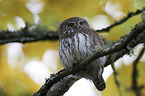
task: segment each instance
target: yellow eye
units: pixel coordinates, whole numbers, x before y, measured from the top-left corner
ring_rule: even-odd
[[[81,25],[83,25],[85,23],[81,21],[81,22],[78,23]]]
[[[74,25],[74,23],[69,23],[68,25],[69,27],[73,27]]]

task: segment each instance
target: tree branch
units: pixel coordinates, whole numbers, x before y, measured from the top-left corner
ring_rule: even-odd
[[[70,87],[78,80],[81,78],[77,78],[72,75],[69,75],[65,77],[57,83],[52,86],[54,87],[50,87],[52,88],[48,91],[47,92],[47,96],[63,96],[65,92],[67,92]]]
[[[35,25],[28,27],[28,24],[26,24],[26,26],[17,31],[12,31],[14,32],[7,30],[8,31],[3,31],[3,29],[0,33],[0,45],[3,44],[7,43],[14,42],[24,43],[37,41],[42,40],[50,40],[52,41],[57,40],[59,39],[58,34],[57,32],[51,31],[47,31],[45,27],[44,29],[44,26]]]

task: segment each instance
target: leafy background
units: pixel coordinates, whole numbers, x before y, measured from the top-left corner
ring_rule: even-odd
[[[18,30],[22,27],[24,27],[26,22],[34,24],[40,24],[45,26],[49,30],[57,30],[58,25],[65,19],[75,16],[79,16],[87,19],[90,25],[94,29],[98,29],[103,28],[122,18],[127,15],[128,12],[133,12],[145,6],[145,0],[82,0],[22,0],[0,0],[0,30]],[[58,49],[59,41],[38,41],[40,42],[27,43],[23,44],[17,43],[12,43],[8,44],[0,45],[0,96],[29,96],[36,92],[45,81],[45,78],[48,78],[51,73],[54,73],[63,67],[60,64],[58,54]],[[118,89],[114,81],[114,77],[113,77],[111,68],[109,67],[105,68],[104,77],[107,81],[107,86],[106,90],[102,92],[98,92],[90,82],[83,79],[79,80],[70,90],[70,91],[65,94],[65,96],[96,96],[95,94],[99,94],[97,96],[119,96]],[[124,96],[134,96],[134,93],[128,89],[131,87],[132,69],[132,63],[136,56],[136,55],[130,57],[126,55],[115,63],[116,64],[116,68],[119,74],[117,77],[121,85],[121,91]],[[123,24],[114,28],[108,33],[101,33],[100,35],[107,39],[114,41],[119,39],[122,36],[128,33],[134,25],[141,21],[140,16],[141,15],[137,15],[127,21]],[[145,80],[144,70],[145,66],[144,61],[145,63],[145,56],[143,56],[140,63],[138,67],[139,71],[139,84],[145,84],[144,80]],[[138,52],[142,46],[142,44],[135,49],[135,54],[138,54]],[[75,87],[76,85],[78,89],[74,91]],[[143,91],[145,95],[145,90],[143,90]]]

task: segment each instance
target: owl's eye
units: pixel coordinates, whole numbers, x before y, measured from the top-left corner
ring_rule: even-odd
[[[85,23],[82,21],[78,23],[81,25],[83,25]]]
[[[68,25],[69,27],[73,27],[74,25],[74,23],[69,23]]]

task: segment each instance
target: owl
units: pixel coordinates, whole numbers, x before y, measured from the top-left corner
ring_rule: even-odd
[[[73,17],[63,21],[60,25],[58,29],[59,33],[59,41],[60,39],[59,46],[59,53],[60,61],[62,65],[65,69],[70,68],[78,64],[83,60],[90,56],[95,52],[102,50],[104,48],[104,44],[103,40],[99,35],[99,34],[92,29],[90,27],[88,23],[85,19],[78,17]],[[106,57],[102,57],[98,59],[97,59],[89,64],[82,70],[74,74],[76,77],[89,79],[90,81],[91,79],[95,86],[99,91],[103,91],[106,87],[105,81],[104,80],[102,76],[103,71],[104,67],[104,62],[105,64]]]

